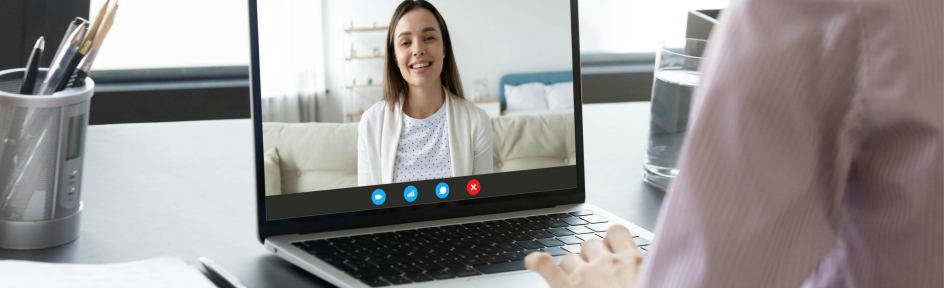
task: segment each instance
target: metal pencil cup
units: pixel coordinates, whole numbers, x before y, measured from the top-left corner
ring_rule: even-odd
[[[0,70],[0,248],[21,250],[46,248],[61,245],[75,240],[79,234],[80,214],[83,208],[80,196],[86,128],[88,124],[89,104],[96,84],[88,78],[84,87],[71,88],[49,95],[18,95],[19,88],[24,76],[24,69]],[[41,69],[38,76],[36,87],[40,87],[47,69]]]

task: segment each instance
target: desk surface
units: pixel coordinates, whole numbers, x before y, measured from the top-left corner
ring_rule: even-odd
[[[332,287],[328,283],[267,252],[258,241],[256,234],[251,121],[237,120],[108,125],[92,126],[88,129],[86,157],[82,200],[85,204],[79,238],[71,243],[48,249],[29,251],[0,250],[0,259],[17,259],[49,262],[94,263],[124,262],[165,255],[180,255],[198,266],[200,255],[210,258],[234,274],[250,287]],[[587,201],[652,231],[665,193],[643,185],[641,179],[647,136],[648,102],[584,105],[584,124]]]

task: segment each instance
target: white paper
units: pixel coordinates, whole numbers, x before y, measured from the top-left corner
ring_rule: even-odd
[[[174,256],[164,256],[143,260],[123,263],[103,264],[67,264],[12,260],[0,260],[0,286],[8,288],[63,287],[83,288],[140,287],[173,287],[216,288],[216,286],[199,271],[184,259]]]

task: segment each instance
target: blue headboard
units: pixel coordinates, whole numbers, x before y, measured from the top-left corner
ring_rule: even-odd
[[[535,73],[508,74],[501,77],[499,83],[499,97],[501,104],[501,109],[503,112],[506,108],[506,103],[504,85],[513,85],[513,86],[527,83],[538,82],[542,83],[546,85],[550,85],[555,83],[573,81],[573,70],[568,70],[566,71],[543,72]]]

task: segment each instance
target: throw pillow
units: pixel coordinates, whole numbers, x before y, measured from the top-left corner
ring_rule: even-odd
[[[265,196],[278,195],[282,195],[281,187],[280,166],[280,158],[276,146],[263,153],[265,154],[263,158],[264,166]]]

